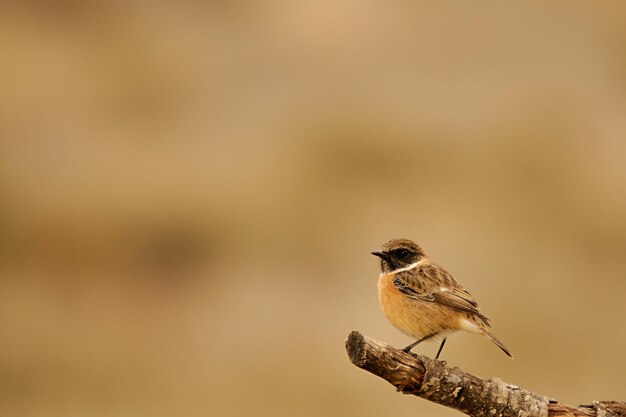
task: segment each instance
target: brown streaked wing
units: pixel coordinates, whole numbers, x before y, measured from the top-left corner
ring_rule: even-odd
[[[458,284],[446,270],[437,265],[430,264],[413,271],[403,272],[395,276],[393,282],[396,288],[408,296],[422,301],[433,302],[467,313],[478,316],[488,327],[490,325],[488,318],[481,313],[477,303],[469,293]]]

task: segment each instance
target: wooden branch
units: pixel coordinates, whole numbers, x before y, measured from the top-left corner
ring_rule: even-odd
[[[412,394],[460,411],[470,416],[509,417],[626,417],[626,402],[604,401],[578,407],[572,407],[504,382],[497,378],[485,380],[464,372],[456,367],[448,367],[445,361],[434,360],[427,357],[411,353],[407,353],[353,331],[349,335],[346,341],[346,349],[353,364],[390,382],[399,391],[406,394]]]

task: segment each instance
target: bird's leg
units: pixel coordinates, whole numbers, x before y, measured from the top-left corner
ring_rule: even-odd
[[[403,349],[404,352],[409,353],[413,347],[414,347],[420,343],[438,334],[438,332],[434,332],[434,333],[429,334],[414,342]]]
[[[438,359],[443,348],[446,342],[447,338],[444,338],[442,341],[437,353],[435,359]]]

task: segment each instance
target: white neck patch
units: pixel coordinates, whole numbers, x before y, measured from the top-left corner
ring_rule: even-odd
[[[425,262],[426,260],[427,259],[423,258],[418,261],[418,262],[411,264],[408,266],[401,268],[399,268],[388,273],[389,274],[396,274],[402,272],[409,271],[415,268],[419,265]]]

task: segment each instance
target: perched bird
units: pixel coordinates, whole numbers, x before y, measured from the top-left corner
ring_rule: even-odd
[[[513,356],[506,346],[489,331],[490,324],[488,318],[480,312],[477,302],[473,298],[444,268],[431,262],[418,244],[408,239],[392,239],[384,244],[380,250],[371,253],[381,259],[381,272],[378,283],[379,302],[387,319],[401,332],[417,340],[403,349],[407,353],[418,344],[430,338],[439,337],[443,338],[436,356],[438,358],[449,334],[459,330],[484,334],[509,356]]]

